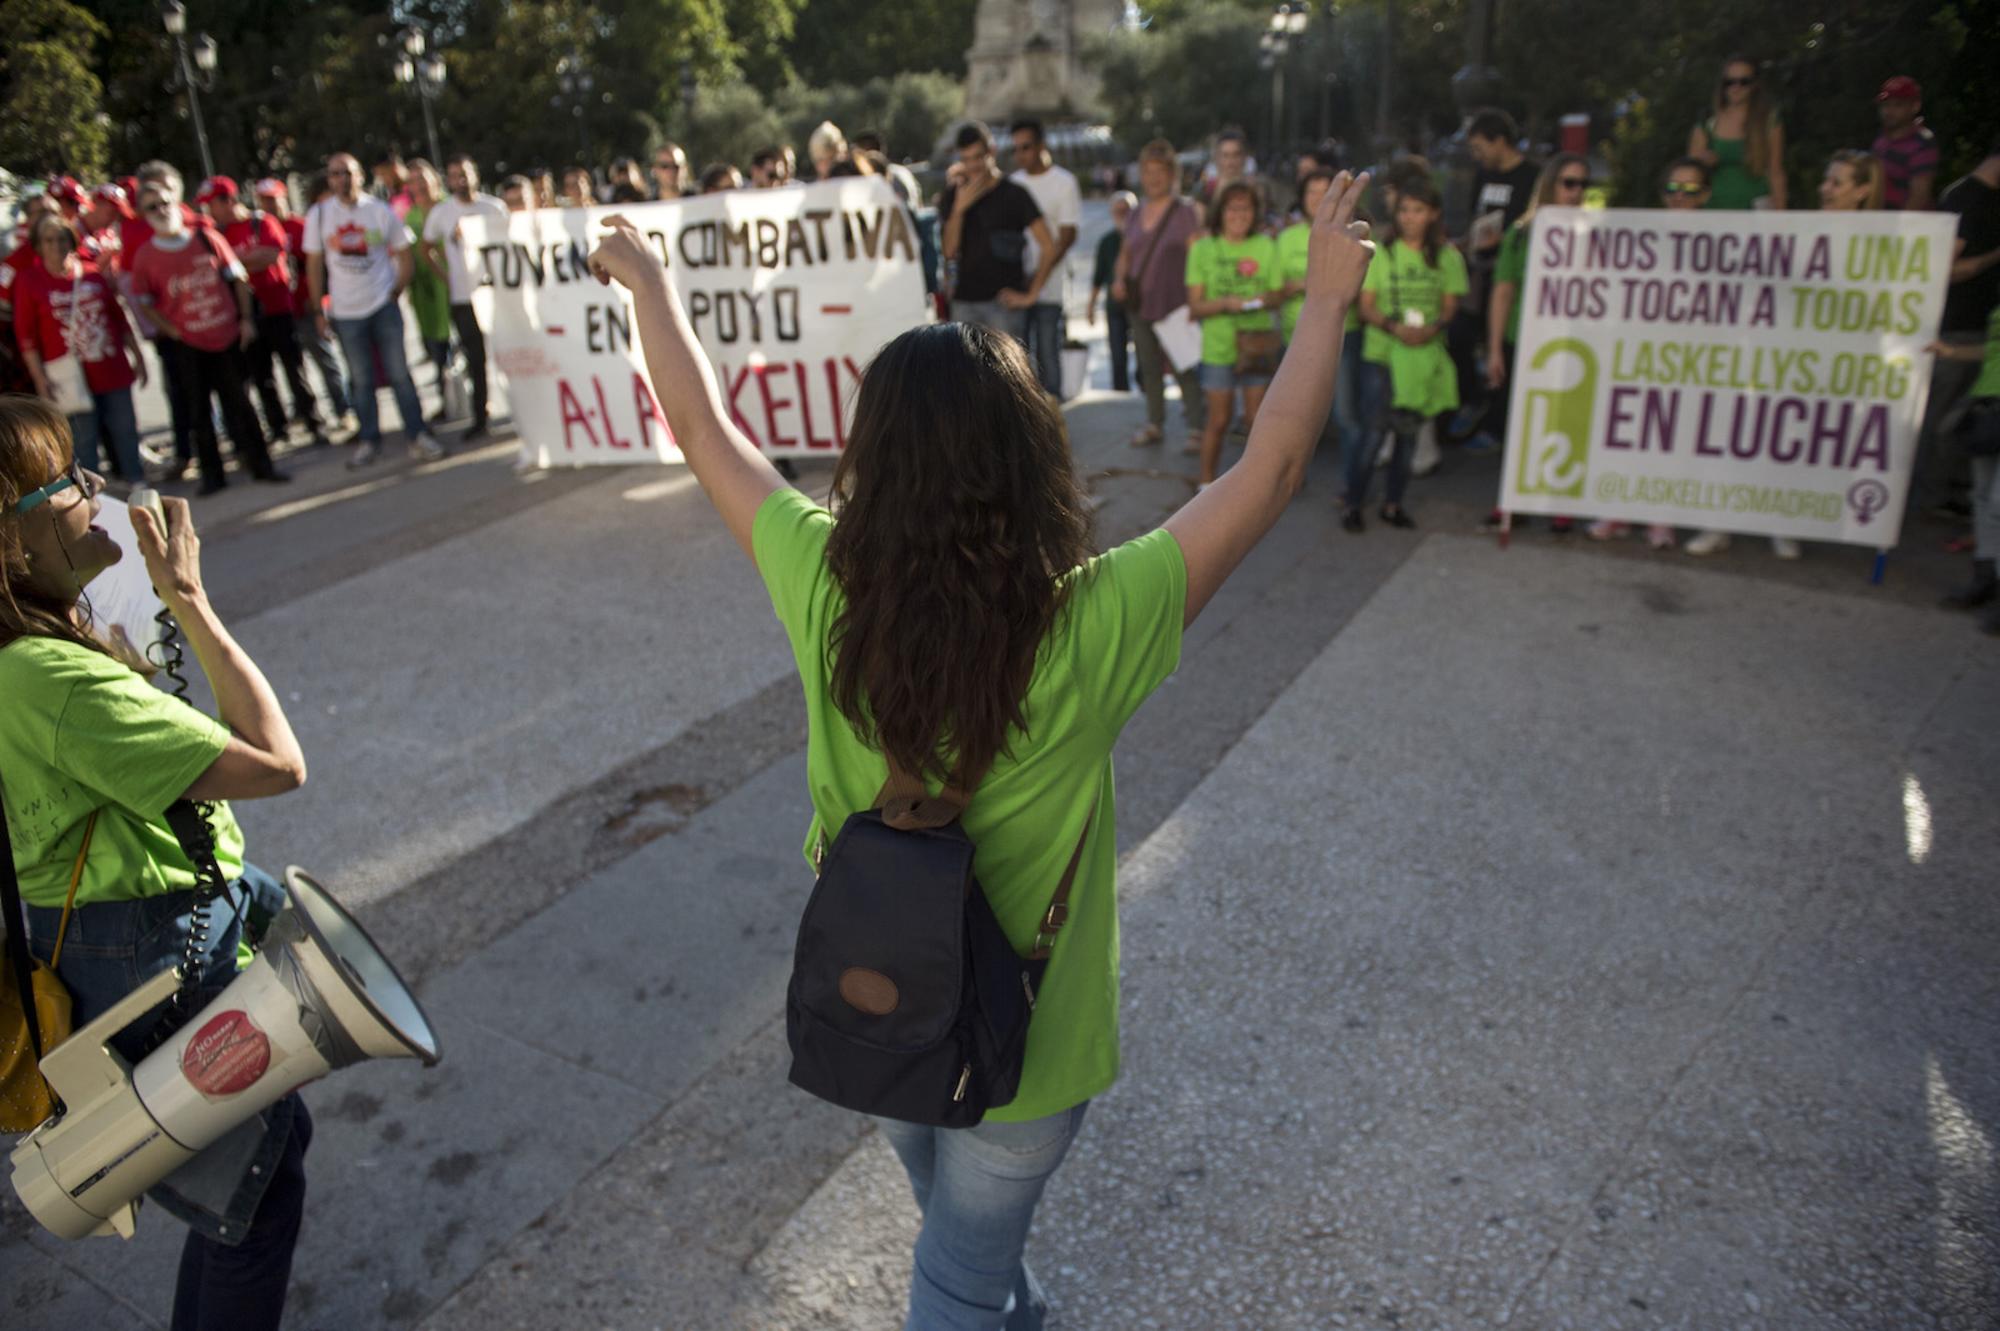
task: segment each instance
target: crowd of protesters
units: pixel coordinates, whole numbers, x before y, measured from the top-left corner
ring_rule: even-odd
[[[383,153],[366,175],[353,155],[337,154],[295,196],[285,181],[208,179],[184,202],[181,175],[162,161],[91,188],[65,177],[28,201],[13,251],[0,266],[0,317],[13,321],[0,362],[8,387],[55,399],[72,419],[80,456],[130,480],[145,474],[131,389],[148,377],[147,341],[165,381],[174,443],[164,476],[199,466],[202,494],[227,484],[217,420],[245,473],[282,482],[271,448],[295,431],[314,444],[353,443],[349,465],[371,464],[383,449],[377,390],[392,390],[412,454],[429,461],[445,453],[433,426],[464,419],[459,443],[490,436],[487,346],[471,298],[479,275],[459,236],[468,217],[668,199],[853,176],[881,176],[911,211],[939,316],[983,324],[1022,341],[1044,390],[1062,396],[1070,256],[1082,224],[1078,178],[1054,160],[1040,122],[1020,119],[1000,143],[984,125],[963,125],[935,196],[873,136],[822,123],[808,137],[803,160],[786,144],[696,170],[678,144],[592,168],[508,173],[486,194],[477,165],[461,153],[437,165]],[[1379,521],[1410,528],[1409,482],[1439,465],[1442,439],[1473,455],[1499,448],[1536,208],[1582,204],[1592,184],[1589,160],[1567,152],[1536,161],[1507,113],[1483,109],[1467,119],[1463,142],[1475,169],[1465,214],[1447,237],[1439,171],[1417,154],[1376,166],[1370,209],[1379,244],[1359,306],[1350,315],[1330,431],[1343,457],[1343,525],[1361,533],[1375,469],[1387,468]],[[1293,329],[1302,286],[1306,216],[1347,156],[1338,142],[1297,154],[1289,188],[1260,172],[1246,135],[1220,130],[1197,170],[1163,140],[1139,150],[1130,182],[1107,170],[1113,226],[1094,250],[1087,318],[1107,317],[1113,388],[1142,392],[1146,419],[1130,441],[1142,449],[1166,440],[1167,383],[1176,383],[1197,485],[1216,478],[1227,438],[1246,432]],[[1962,453],[1967,404],[1991,397],[1980,368],[2000,290],[2000,168],[1994,159],[1940,191],[1937,150],[1914,79],[1888,78],[1874,97],[1881,133],[1868,150],[1843,150],[1827,161],[1817,203],[1825,210],[1943,209],[1959,216],[1959,241],[1911,503],[1976,518],[1980,538],[1974,583],[1957,601],[1979,608],[1999,604],[2000,505],[1986,465]],[[1691,124],[1685,154],[1659,175],[1663,208],[1786,209],[1785,126],[1756,61],[1732,56],[1721,65],[1712,102]],[[426,421],[405,352],[404,298],[445,407]],[[1730,537],[1706,530],[1684,542],[1689,555],[1717,554]],[[1599,541],[1625,536],[1625,524],[1599,520],[1586,533]],[[1651,525],[1644,535],[1658,549],[1680,543],[1671,527]],[[1798,542],[1776,538],[1777,556],[1800,558]],[[1486,526],[1518,524],[1496,509]]]

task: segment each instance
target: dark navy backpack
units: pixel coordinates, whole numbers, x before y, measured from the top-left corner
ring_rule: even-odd
[[[970,1127],[1017,1094],[1030,1016],[1058,932],[1064,924],[1089,822],[1057,887],[1028,957],[1018,956],[998,923],[973,870],[974,846],[959,822],[969,796],[956,784],[933,798],[892,760],[890,777],[872,810],[852,814],[818,858],[819,877],[801,920],[787,1002],[787,1030],[792,1056],[790,1081],[818,1097],[861,1112],[931,1126]]]

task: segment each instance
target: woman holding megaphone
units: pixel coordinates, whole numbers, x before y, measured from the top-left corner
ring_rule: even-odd
[[[0,789],[34,956],[56,966],[78,1028],[155,975],[182,962],[196,937],[198,982],[179,1010],[169,1003],[143,1016],[112,1043],[135,1064],[182,1012],[196,1012],[236,974],[238,944],[282,899],[282,888],[245,860],[244,837],[224,800],[282,795],[304,783],[305,762],[281,705],[259,669],[223,626],[203,591],[198,542],[185,500],[163,501],[164,531],[153,513],[135,505],[130,515],[151,582],[178,622],[216,697],[219,720],[152,686],[126,643],[106,640],[92,623],[86,586],[127,554],[96,522],[102,479],[76,464],[66,418],[38,398],[0,396],[0,698]],[[305,1106],[294,1092],[238,1126],[146,1194],[190,1227],[179,1270],[171,1325],[178,1328],[265,1328],[279,1325],[304,1199],[303,1157],[313,1130]],[[183,799],[203,806],[217,864],[232,888],[203,913],[196,908],[197,869],[164,814]]]

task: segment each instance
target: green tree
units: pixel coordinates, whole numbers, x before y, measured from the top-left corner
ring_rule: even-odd
[[[965,54],[972,42],[978,0],[901,0],[892,4],[874,0],[811,0],[802,7],[784,53],[791,69],[807,85],[860,85],[906,72],[939,71],[962,78],[966,70]]]
[[[34,176],[68,173],[87,179],[101,176],[108,157],[108,132],[101,115],[102,85],[88,62],[93,46],[107,34],[104,25],[81,8],[64,0],[10,0],[0,7],[0,164],[19,174]]]
[[[792,85],[777,96],[778,111],[789,141],[803,154],[810,133],[821,121],[830,120],[850,136],[866,131],[880,134],[889,153],[896,158],[930,159],[942,135],[963,117],[964,93],[959,79],[934,71],[872,79],[862,84],[835,84],[822,87]]]
[[[1234,124],[1253,131],[1268,122],[1271,75],[1261,66],[1259,42],[1269,13],[1236,4],[1199,0],[1143,31],[1115,33],[1097,40],[1085,51],[1101,75],[1101,94],[1115,136],[1130,149],[1158,136],[1184,148],[1197,144],[1225,125]]]

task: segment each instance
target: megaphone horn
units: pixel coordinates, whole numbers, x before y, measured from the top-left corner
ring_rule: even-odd
[[[290,1091],[333,1070],[372,1058],[413,1057],[430,1067],[440,1060],[438,1041],[419,1003],[362,927],[311,877],[294,866],[284,876],[291,900],[269,928],[254,961],[217,997],[134,1069],[109,1044],[130,1023],[171,996],[179,985],[178,970],[163,971],[49,1052],[40,1067],[66,1109],[22,1139],[12,1153],[12,1182],[34,1218],[61,1238],[133,1231],[134,1199],[201,1150]]]

